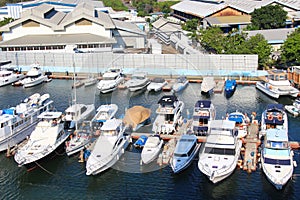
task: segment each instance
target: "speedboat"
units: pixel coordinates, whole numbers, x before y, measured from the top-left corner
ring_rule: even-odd
[[[282,104],[268,104],[267,107],[262,114],[261,121],[261,126],[260,137],[265,135],[267,130],[276,128],[277,129],[282,129],[286,131],[288,131],[288,118],[287,114],[284,110],[284,108]]]
[[[214,77],[203,77],[203,80],[201,84],[201,94],[205,95],[209,95],[213,93],[214,88],[216,87],[216,83],[214,79]]]
[[[125,86],[132,92],[140,90],[146,88],[150,83],[151,82],[149,78],[148,78],[146,73],[140,72],[138,73],[134,73],[131,78],[131,79],[126,82],[125,81]]]
[[[97,108],[97,112],[95,116],[93,117],[91,121],[93,122],[97,122],[102,125],[104,122],[115,117],[116,112],[117,114],[118,109],[118,105],[114,104],[105,104],[103,105],[102,105]]]
[[[290,180],[292,179],[294,165],[296,165],[295,161],[293,161],[293,153],[291,149],[289,144],[288,135],[287,131],[280,129],[268,129],[265,136],[261,151],[261,156],[262,154],[261,160],[262,168],[268,180],[279,190]]]
[[[92,117],[95,113],[95,109],[94,104],[90,104],[88,105],[75,103],[67,108],[65,111],[64,122],[65,120],[65,129],[76,129],[78,124],[82,122],[82,121]]]
[[[224,92],[225,90],[225,95],[227,98],[232,96],[236,89],[237,85],[236,80],[234,79],[228,79],[225,81],[225,85]]]
[[[297,117],[299,115],[300,111],[300,99],[296,99],[293,103],[292,105],[285,105],[285,110],[286,110],[294,116]]]
[[[158,157],[158,155],[161,149],[163,144],[163,140],[158,136],[160,135],[151,135],[153,136],[149,136],[147,140],[141,153],[141,157],[142,163],[147,164],[148,164]]]
[[[134,106],[131,108],[127,109],[123,120],[124,124],[130,127],[135,131],[142,127],[151,123],[150,114],[151,116],[151,110],[142,106]]]
[[[277,99],[281,96],[288,96],[297,97],[299,93],[299,90],[293,87],[289,81],[287,77],[287,72],[283,70],[279,70],[277,69],[275,70],[270,70],[268,71],[268,75],[264,77],[262,77],[262,80],[257,82],[256,84],[256,88],[273,98]]]
[[[83,81],[85,87],[86,87],[94,85],[98,82],[98,79],[94,77],[90,76],[86,79],[84,80]]]
[[[12,67],[8,64],[9,65],[1,66],[0,75],[0,87],[3,86],[11,84],[20,80],[24,78],[26,76],[22,75],[24,74],[18,73],[18,70]]]
[[[196,136],[194,135],[190,135],[184,134],[186,135],[182,135],[176,145],[174,153],[172,159],[170,163],[172,169],[174,173],[178,173],[187,168],[191,163],[198,152],[201,145],[202,144],[197,142],[198,140]]]
[[[195,135],[200,136],[205,136],[208,134],[210,126],[211,121],[215,119],[216,115],[216,110],[214,106],[210,100],[198,100],[195,105],[194,107],[193,116],[192,128],[194,132]]]
[[[38,65],[33,65],[29,71],[27,72],[26,77],[22,80],[20,82],[23,86],[24,88],[31,87],[35,86],[44,82],[49,78],[45,75],[43,75],[43,71],[41,69]]]
[[[153,124],[152,131],[158,134],[160,133],[169,134],[174,133],[176,130],[178,126],[184,106],[183,102],[178,100],[177,96],[173,95],[164,95],[158,102],[159,105],[156,111],[157,116]]]
[[[37,124],[34,130],[31,134],[27,143],[22,147],[18,149],[14,157],[15,161],[17,162],[19,166],[24,166],[28,169],[31,169],[37,165],[36,162],[42,162],[48,156],[57,149],[64,144],[64,143],[69,136],[70,132],[64,132],[64,125],[62,119],[62,112],[51,112],[47,111],[42,113],[37,117],[42,120]]]
[[[102,78],[103,78],[97,85],[97,87],[101,94],[102,93],[108,93],[113,91],[117,89],[117,86],[123,82],[124,81],[124,77],[123,77],[121,69],[111,69],[104,73]]]
[[[186,77],[187,76],[182,76],[178,77],[172,87],[173,92],[179,92],[186,88],[189,83],[189,82]]]
[[[141,135],[136,141],[134,144],[134,147],[137,148],[143,148],[145,145],[148,138],[146,135]]]
[[[125,152],[125,149],[129,146],[130,135],[126,134],[125,130],[125,126],[123,126],[121,119],[114,118],[106,121],[101,128],[101,134],[97,140],[95,144],[94,148],[88,158],[86,165],[86,175],[95,175],[100,173],[108,169],[114,165],[120,158]]]
[[[155,91],[153,92],[161,91],[164,86],[167,85],[167,81],[163,78],[156,77],[156,79],[155,77],[147,87],[147,90],[150,91]]]
[[[235,169],[236,168],[242,144],[241,140],[237,138],[237,133],[235,130],[235,122],[227,120],[215,120],[211,122],[211,127],[210,132],[207,137],[206,142],[202,146],[200,150],[199,157],[198,167],[202,173],[203,173],[214,183],[220,182],[232,174]]]
[[[249,117],[245,114],[242,113],[238,111],[234,111],[236,112],[229,113],[226,119],[230,121],[234,121],[238,130],[238,138],[242,138],[246,136],[248,132],[248,125],[250,122],[250,121]]]
[[[21,102],[21,103],[14,107],[7,108],[7,109],[0,110],[0,151],[3,151],[18,144],[22,141],[32,132],[34,128],[41,119],[36,116],[40,115],[44,111],[51,110],[53,106],[53,102],[50,98],[49,94],[40,95],[39,93],[35,93]]]

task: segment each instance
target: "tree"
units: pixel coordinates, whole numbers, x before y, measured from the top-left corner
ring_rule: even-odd
[[[199,21],[197,20],[199,19],[190,19],[192,20],[187,20],[186,23],[185,22],[182,26],[182,29],[188,31],[193,32],[197,31]]]
[[[287,12],[283,10],[283,8],[281,6],[277,5],[268,5],[254,10],[251,14],[251,23],[252,23],[251,27],[258,27],[258,29],[272,29],[281,28],[285,27],[285,23],[287,18]]]
[[[3,17],[5,18],[1,21],[0,22],[0,27],[10,23],[15,20],[13,18],[9,18]]]
[[[281,48],[281,58],[283,62],[288,63],[300,63],[300,29],[296,29],[293,33],[288,36]]]
[[[219,54],[224,53],[224,49],[225,37],[223,34],[222,30],[218,27],[209,27],[209,28],[205,30],[203,29],[200,30],[200,36],[199,34],[200,43],[207,51]]]

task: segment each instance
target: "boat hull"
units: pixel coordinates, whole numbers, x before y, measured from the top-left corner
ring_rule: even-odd
[[[28,81],[21,82],[23,83],[23,87],[25,88],[32,87],[38,85],[42,83],[47,79],[45,78],[47,77],[43,76],[38,78],[34,80],[33,80],[26,82]]]
[[[297,97],[299,92],[298,93],[295,89],[295,91],[287,91],[281,90],[283,91],[277,90],[276,91],[272,89],[272,86],[268,86],[267,83],[265,83],[260,81],[256,83],[256,88],[263,92],[269,96],[273,98],[277,99],[281,96],[286,96]]]

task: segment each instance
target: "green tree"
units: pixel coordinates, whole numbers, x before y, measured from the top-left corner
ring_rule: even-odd
[[[293,33],[288,36],[281,48],[281,58],[283,62],[288,63],[300,63],[300,29],[296,29]]]
[[[225,41],[225,37],[222,31],[219,27],[210,27],[207,29],[202,29],[201,28],[199,37],[200,43],[207,51],[219,54],[224,53],[225,49],[224,47]]]
[[[188,31],[193,32],[197,31],[199,21],[197,20],[199,19],[190,19],[192,20],[187,20],[186,23],[182,24],[182,29]]]
[[[277,5],[268,5],[254,10],[251,14],[251,23],[252,23],[251,27],[253,28],[257,27],[259,29],[272,29],[281,28],[285,27],[285,23],[287,18],[287,13],[281,6]]]
[[[5,18],[1,21],[0,22],[0,27],[12,22],[13,20],[14,22],[13,18],[7,18],[3,17]]]

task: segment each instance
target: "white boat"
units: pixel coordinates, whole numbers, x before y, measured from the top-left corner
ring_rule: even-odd
[[[108,169],[114,165],[120,158],[125,152],[125,149],[129,146],[130,135],[125,133],[125,126],[122,125],[122,120],[114,118],[106,121],[101,128],[101,134],[97,140],[95,144],[94,148],[88,158],[86,165],[86,175],[95,175],[104,171]]]
[[[93,117],[91,121],[93,122],[97,122],[102,124],[106,121],[115,117],[116,112],[117,114],[118,109],[118,105],[114,104],[104,104],[106,105],[102,105],[97,108],[97,112],[95,116]]]
[[[149,136],[145,144],[141,153],[141,157],[142,163],[147,164],[148,164],[158,157],[159,154],[163,144],[163,140],[158,136],[160,135],[152,135],[154,136]]]
[[[208,95],[213,93],[213,90],[216,86],[216,81],[215,83],[214,77],[203,77],[203,80],[201,84],[201,93],[205,95]]]
[[[36,163],[44,161],[49,155],[63,145],[66,140],[69,136],[70,132],[64,132],[64,123],[62,120],[62,112],[51,112],[47,111],[42,113],[37,117],[42,120],[37,124],[34,130],[31,134],[27,143],[22,147],[18,149],[14,157],[15,161],[17,162],[19,166],[24,166],[29,169],[30,169],[37,165]]]
[[[250,120],[248,116],[238,111],[234,111],[236,112],[229,113],[226,119],[230,121],[234,121],[236,123],[236,127],[238,130],[238,138],[243,138],[247,135],[248,131],[248,125],[250,122]]]
[[[157,116],[153,124],[152,130],[153,132],[158,134],[162,133],[166,134],[170,134],[175,132],[178,126],[180,118],[182,117],[181,114],[183,110],[184,106],[183,102],[178,100],[177,96],[173,95],[164,95],[158,102],[159,105],[156,111]]]
[[[192,130],[193,130],[195,135],[200,136],[207,136],[208,132],[209,134],[210,125],[211,121],[215,119],[216,115],[216,110],[214,106],[210,100],[198,100],[195,105],[194,108],[193,115]]]
[[[181,76],[177,78],[175,83],[173,84],[172,88],[173,92],[179,92],[186,88],[189,83],[188,78],[187,80],[186,76]]]
[[[293,87],[289,81],[287,77],[287,72],[283,70],[279,70],[277,69],[275,70],[270,70],[268,71],[268,75],[266,77],[262,77],[262,80],[257,82],[256,84],[256,88],[273,98],[277,99],[281,96],[288,96],[297,97],[299,93],[299,90]]]
[[[6,109],[2,109],[0,112],[0,151],[3,151],[18,144],[26,138],[33,130],[36,125],[40,120],[37,116],[44,111],[52,109],[53,105],[53,101],[49,99],[51,95],[45,94],[41,96],[39,93],[35,93],[26,99],[16,106]]]
[[[284,108],[282,104],[268,104],[267,107],[262,114],[261,121],[261,126],[260,137],[265,135],[267,130],[276,128],[277,129],[282,129],[286,131],[288,131],[288,118],[287,114],[284,110]]]
[[[83,121],[94,116],[95,112],[95,108],[94,104],[90,104],[86,105],[87,104],[81,104],[75,103],[67,108],[65,111],[65,115],[63,120],[65,121],[65,129],[76,129],[77,125]]]
[[[88,79],[83,80],[84,86],[86,87],[94,85],[98,82],[98,79],[94,77],[91,76],[87,78]]]
[[[286,110],[294,116],[296,117],[299,116],[300,110],[300,99],[296,99],[293,103],[292,105],[285,105],[285,110]]]
[[[47,82],[45,81],[49,78],[45,75],[43,75],[43,71],[41,69],[38,65],[33,65],[29,71],[27,72],[26,77],[22,80],[20,82],[23,86],[24,88],[31,87],[35,86],[44,82]]]
[[[22,74],[17,72],[19,71],[14,68],[8,63],[8,64],[1,66],[0,75],[0,87],[3,86],[11,84],[20,80],[24,78],[25,76]]]
[[[198,152],[201,145],[201,143],[198,143],[198,138],[194,135],[190,135],[184,134],[186,135],[182,135],[176,145],[174,153],[170,163],[172,169],[174,173],[178,173],[182,171],[188,167],[192,162],[194,158]]]
[[[128,126],[130,127],[134,130],[132,131],[136,131],[143,126],[150,124],[151,122],[150,115],[151,117],[151,110],[142,106],[134,106],[126,110],[125,117],[124,115],[123,121],[127,127]]]
[[[149,85],[151,81],[150,80],[147,76],[147,73],[140,72],[138,73],[134,73],[131,78],[131,79],[125,82],[125,87],[126,87],[132,92],[140,90],[145,88]]]
[[[156,77],[156,79],[155,77],[147,87],[148,92],[149,91],[153,91],[158,92],[156,91],[161,91],[164,86],[167,85],[167,81],[166,80],[162,78]]]
[[[124,81],[124,78],[122,74],[121,69],[111,69],[109,70],[103,74],[103,78],[97,85],[97,87],[101,94],[102,93],[106,93],[114,91],[114,90],[118,88],[116,87]]]
[[[237,138],[237,134],[235,130],[235,122],[226,120],[215,120],[211,122],[211,127],[210,132],[205,142],[200,149],[198,167],[202,173],[203,173],[214,183],[220,182],[232,174],[236,168],[242,144],[241,140]]]
[[[279,190],[290,180],[292,179],[294,164],[293,157],[293,153],[289,145],[288,135],[287,131],[280,129],[268,129],[266,134],[264,140],[261,151],[261,156],[262,154],[261,160],[262,168],[268,180]]]
[[[87,145],[91,142],[93,137],[92,132],[93,134],[92,129],[90,121],[83,121],[77,130],[76,129],[72,135],[70,135],[70,140],[66,141],[65,144],[66,148],[65,150],[67,155],[70,156],[84,149],[86,145]]]

